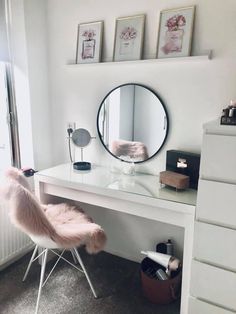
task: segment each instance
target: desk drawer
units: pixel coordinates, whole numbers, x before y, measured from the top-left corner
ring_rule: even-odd
[[[198,220],[203,220],[218,224],[236,228],[236,185],[203,180],[201,179],[199,182],[198,197],[197,205],[196,216]]]
[[[211,263],[236,271],[236,254],[235,250],[236,246],[236,231],[234,230],[216,226],[199,222],[195,223],[194,248],[194,257],[201,260]]]
[[[236,273],[228,271],[215,267],[197,261],[193,261],[192,264],[191,294],[193,296],[204,299],[215,304],[225,307],[229,309],[236,310],[236,300],[235,296],[236,286]]]
[[[202,153],[201,158],[201,162],[200,173],[202,178],[211,179],[220,179],[218,180],[234,183],[236,183],[235,172],[236,174],[236,164],[235,160],[236,152],[236,137],[232,136],[226,136],[212,135],[208,134],[203,136]]]
[[[190,297],[189,302],[189,307],[188,314],[232,314],[235,313],[224,309],[205,302],[194,298]]]

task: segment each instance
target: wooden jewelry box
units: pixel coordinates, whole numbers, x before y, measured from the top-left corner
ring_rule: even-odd
[[[190,180],[189,176],[188,176],[178,173],[171,171],[161,171],[159,177],[159,182],[162,184],[173,187],[180,190],[189,188],[189,184]]]

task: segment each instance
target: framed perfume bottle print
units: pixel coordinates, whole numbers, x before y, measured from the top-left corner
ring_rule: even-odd
[[[142,54],[144,31],[145,15],[135,15],[137,16],[125,17],[116,19],[116,23],[114,43],[113,58],[114,61],[119,61],[138,60],[142,58]]]
[[[166,10],[162,11],[160,15],[159,30],[157,53],[157,58],[185,57],[190,55],[191,49],[191,44],[193,28],[195,8],[194,5],[190,7],[185,7],[183,8]]]
[[[97,21],[99,22],[95,22],[79,24],[78,29],[77,42],[76,59],[76,63],[89,63],[100,62],[101,60],[101,52],[103,32],[103,21]]]

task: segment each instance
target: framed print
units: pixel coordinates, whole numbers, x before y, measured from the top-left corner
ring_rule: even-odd
[[[78,29],[77,44],[76,59],[76,63],[87,63],[100,62],[101,58],[101,52],[103,32],[103,21],[97,21],[99,22],[95,22],[79,24]]]
[[[162,11],[160,15],[159,30],[158,42],[157,51],[157,58],[183,57],[190,55],[193,26],[194,20],[195,6],[176,9],[166,10]]]
[[[116,23],[114,43],[113,58],[114,61],[120,61],[137,60],[141,59],[142,53],[143,43],[144,31],[145,15],[135,15],[137,16],[125,17],[116,19]]]

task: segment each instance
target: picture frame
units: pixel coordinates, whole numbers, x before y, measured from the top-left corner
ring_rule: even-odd
[[[157,58],[162,58],[183,57],[190,56],[191,51],[192,37],[194,21],[195,13],[195,6],[189,6],[180,8],[164,10],[160,12],[159,28],[157,50]]]
[[[114,41],[113,57],[113,61],[119,61],[140,60],[142,57],[143,44],[144,36],[145,15],[141,14],[139,15],[117,18],[116,21]]]
[[[103,33],[104,22],[102,21],[97,21],[93,22],[87,23],[82,23],[78,25],[77,41],[76,54],[76,63],[93,63],[100,62],[101,60],[101,56]]]

